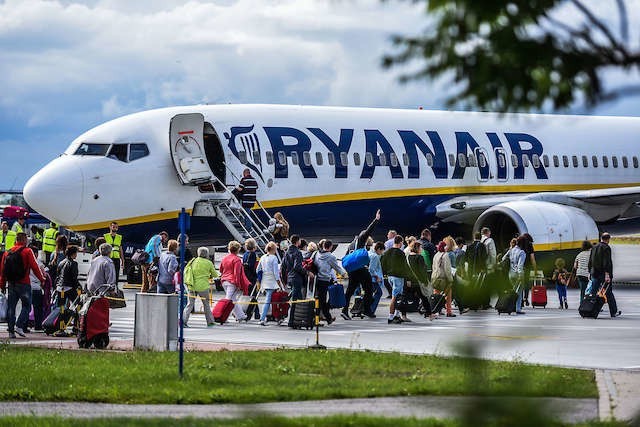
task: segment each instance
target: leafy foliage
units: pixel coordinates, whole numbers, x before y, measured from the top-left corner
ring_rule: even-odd
[[[585,0],[413,0],[414,3],[425,3],[427,19],[434,23],[421,34],[413,36],[395,36],[393,40],[396,51],[383,57],[383,66],[388,68],[417,61],[422,65],[416,72],[401,75],[402,82],[452,76],[455,84],[447,101],[448,105],[501,111],[560,110],[580,104],[592,109],[597,104],[640,92],[640,86],[626,86],[608,90],[603,83],[603,74],[606,70],[617,69],[628,71],[640,69],[640,51],[632,49],[629,43],[626,0],[601,0],[611,5],[607,10],[617,11],[620,28],[614,32],[601,17],[595,14]]]

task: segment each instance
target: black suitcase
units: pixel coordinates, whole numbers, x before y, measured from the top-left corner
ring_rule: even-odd
[[[351,317],[357,317],[364,318],[364,300],[362,296],[361,295],[357,295],[354,297],[354,301],[353,305],[350,310]]]
[[[592,318],[597,319],[602,308],[605,302],[604,298],[597,295],[585,295],[583,300],[579,307],[579,313],[582,318]]]
[[[138,285],[142,284],[142,270],[140,265],[134,264],[132,263],[128,270],[127,275],[127,283],[130,285]]]
[[[289,326],[295,329],[300,329],[304,328],[308,329],[312,329],[315,325],[314,321],[315,315],[315,301],[306,301],[302,302],[295,303],[295,307],[293,311],[293,317],[291,322]]]
[[[510,314],[516,311],[516,305],[518,294],[512,290],[506,290],[500,294],[496,303],[495,307],[499,315],[500,314],[505,313]]]
[[[65,309],[63,314],[60,313],[60,307],[54,307],[51,312],[45,319],[42,324],[44,332],[48,335],[51,335],[60,329],[60,322],[64,320],[65,326],[69,324],[72,318],[73,314],[72,310],[68,308]]]
[[[438,314],[445,306],[446,300],[446,296],[443,294],[433,294],[429,296],[429,301],[431,308],[431,314]]]
[[[410,295],[404,294],[396,301],[396,309],[403,313],[414,313],[419,312],[419,298],[413,294]]]

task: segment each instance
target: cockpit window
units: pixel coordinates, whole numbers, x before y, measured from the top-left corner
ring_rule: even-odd
[[[147,144],[141,143],[130,143],[129,162],[145,157],[149,155],[149,150]]]
[[[128,154],[128,144],[113,144],[109,151],[108,158],[121,161],[123,162],[127,162]]]
[[[91,143],[82,143],[75,152],[74,154],[77,155],[103,156],[105,156],[109,149],[110,144]]]

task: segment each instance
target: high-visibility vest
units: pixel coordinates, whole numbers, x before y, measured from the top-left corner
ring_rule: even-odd
[[[36,232],[34,236],[34,241],[37,242],[42,242],[42,234],[40,232]]]
[[[18,233],[22,233],[24,232],[21,225],[20,225],[18,221],[15,221],[12,227],[12,232],[13,230],[16,234]]]
[[[44,233],[43,246],[43,251],[51,253],[55,252],[56,244],[56,238],[58,234],[58,229],[51,227],[46,229]]]
[[[122,236],[118,234],[115,235],[115,237],[112,237],[111,233],[107,233],[103,235],[107,243],[112,246],[111,258],[118,259],[120,258],[120,249],[122,241]]]
[[[13,230],[8,230],[6,234],[5,236],[4,232],[0,232],[0,238],[1,246],[2,250],[7,251],[11,249],[15,244],[16,234]]]

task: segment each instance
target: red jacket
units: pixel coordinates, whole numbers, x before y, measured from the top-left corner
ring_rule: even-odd
[[[245,274],[241,258],[234,254],[230,253],[225,256],[221,262],[219,269],[221,276],[221,282],[227,281],[235,285],[235,287],[241,289],[245,295],[248,294],[248,291],[250,283]]]
[[[26,267],[25,270],[25,274],[22,279],[16,282],[20,284],[30,284],[30,271],[32,270],[41,282],[45,282],[45,278],[40,269],[36,261],[33,251],[29,248],[25,248],[21,253],[23,263]],[[4,275],[4,270],[5,260],[9,251],[6,251],[3,255],[0,265],[0,288],[4,289],[7,281]],[[15,251],[26,245],[17,243],[10,250],[15,252]]]

